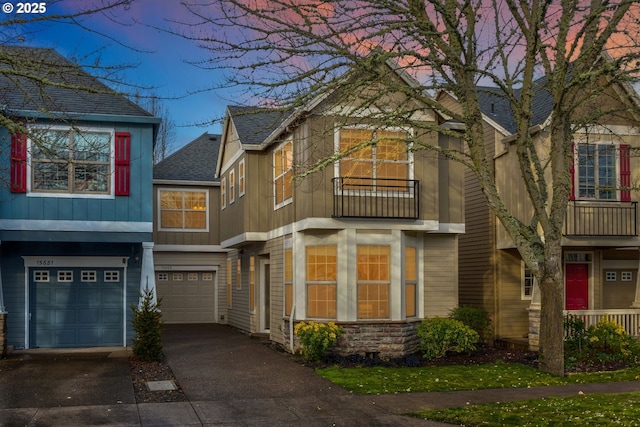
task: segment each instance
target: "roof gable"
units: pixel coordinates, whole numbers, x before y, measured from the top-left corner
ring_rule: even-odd
[[[206,132],[177,151],[155,165],[153,169],[153,180],[160,180],[191,181],[204,182],[214,182],[218,181],[215,175],[216,167],[221,141],[221,135],[217,134],[210,134]]]

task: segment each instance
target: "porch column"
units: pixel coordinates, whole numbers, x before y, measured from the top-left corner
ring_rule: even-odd
[[[142,297],[147,290],[153,291],[153,298],[152,300],[153,304],[157,304],[157,292],[155,278],[153,252],[154,242],[143,242],[142,245],[143,250],[141,270],[140,293],[141,294],[139,302],[139,306],[141,306],[143,298]]]
[[[5,307],[3,295],[2,275],[1,264],[0,266],[0,358],[4,358],[6,356],[7,348],[7,314]]]
[[[635,295],[634,300],[631,306],[631,308],[640,308],[640,262],[639,260],[638,270],[637,268],[636,277],[636,282]]]
[[[530,351],[539,351],[540,318],[541,301],[539,285],[535,280],[534,283],[532,293],[532,298],[529,309],[529,329],[528,338]]]

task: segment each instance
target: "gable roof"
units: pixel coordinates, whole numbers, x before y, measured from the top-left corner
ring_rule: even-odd
[[[221,135],[217,134],[210,134],[205,132],[200,136],[155,165],[153,169],[153,180],[160,180],[185,181],[208,182],[218,182],[219,180],[215,175],[216,169],[216,165],[221,142]]]
[[[227,106],[228,116],[233,123],[239,137],[241,145],[261,145],[278,127],[282,123],[292,114],[288,112],[277,109],[261,108],[255,107]]]
[[[0,107],[11,114],[23,117],[47,117],[72,118],[95,115],[138,117],[140,121],[155,123],[161,122],[151,114],[122,95],[117,93],[99,80],[52,49],[4,45],[0,47]]]

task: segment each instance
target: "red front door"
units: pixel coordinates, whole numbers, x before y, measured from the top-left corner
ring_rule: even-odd
[[[588,309],[588,264],[565,264],[565,283],[566,305],[566,310],[584,310]]]

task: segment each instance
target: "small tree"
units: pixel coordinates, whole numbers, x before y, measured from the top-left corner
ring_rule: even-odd
[[[161,313],[159,309],[162,299],[160,298],[157,303],[153,303],[153,290],[149,289],[145,289],[142,298],[142,304],[138,307],[132,304],[131,308],[134,314],[133,319],[133,325],[135,333],[135,337],[133,341],[133,354],[142,361],[159,361],[164,357],[162,352],[163,346],[161,332],[162,334],[162,324]]]

